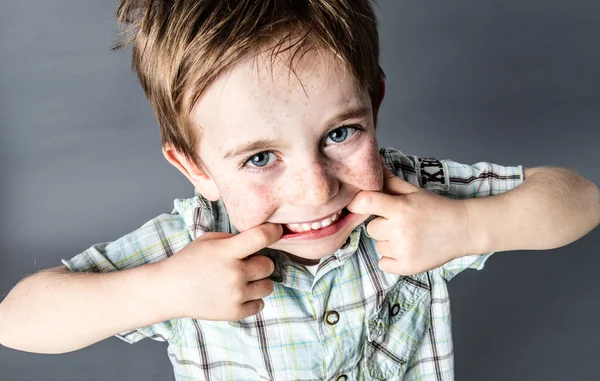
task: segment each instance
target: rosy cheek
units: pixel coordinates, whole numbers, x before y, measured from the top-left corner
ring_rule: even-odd
[[[378,151],[374,148],[369,150],[361,151],[352,159],[352,165],[346,167],[345,173],[347,181],[362,190],[373,190],[380,191],[383,187],[383,176],[382,165]]]
[[[244,184],[244,186],[233,187],[222,193],[223,200],[227,208],[228,213],[234,226],[241,232],[265,222],[277,208],[276,198],[273,190],[266,186],[257,184]]]

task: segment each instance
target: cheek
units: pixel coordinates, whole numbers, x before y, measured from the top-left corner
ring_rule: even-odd
[[[227,210],[232,223],[240,231],[245,231],[266,221],[278,207],[278,203],[275,197],[277,190],[261,184],[246,184],[235,186],[227,187],[221,193],[222,198]]]
[[[381,191],[383,188],[383,172],[382,165],[379,153],[375,146],[368,149],[359,151],[355,154],[350,162],[351,164],[343,169],[345,181],[353,185],[362,190],[368,190]]]

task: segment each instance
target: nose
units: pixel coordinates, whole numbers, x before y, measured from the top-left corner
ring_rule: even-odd
[[[291,194],[291,203],[303,206],[319,206],[324,205],[330,201],[339,192],[339,182],[331,172],[328,165],[318,160],[315,160],[299,168],[294,172],[290,186]]]

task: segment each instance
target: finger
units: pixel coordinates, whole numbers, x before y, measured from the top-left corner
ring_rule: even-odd
[[[389,216],[391,212],[398,203],[398,197],[375,191],[361,191],[355,195],[355,196],[347,206],[346,208],[351,212],[357,214],[362,214],[375,215],[385,217]]]
[[[397,260],[393,258],[388,257],[384,257],[380,259],[378,265],[380,270],[387,273],[400,275],[407,276],[411,276],[427,270],[423,269],[418,266],[412,265],[404,261]]]
[[[378,254],[384,257],[387,256],[391,255],[390,246],[389,241],[386,241],[379,240],[375,241],[375,248]]]
[[[264,309],[265,302],[261,299],[253,300],[246,302],[240,306],[239,316],[234,320],[240,320],[240,319],[256,315]]]
[[[385,241],[389,240],[389,232],[391,231],[389,227],[390,221],[382,217],[377,217],[369,222],[366,227],[368,235],[372,238],[378,241]]]
[[[392,258],[388,257],[382,257],[379,261],[378,266],[381,271],[392,274],[404,275],[408,275],[406,274],[399,274],[397,269],[398,265],[398,261]]]
[[[273,273],[274,269],[274,265],[273,261],[269,258],[265,256],[261,255],[256,255],[244,260],[242,264],[244,272],[246,275],[246,280],[250,282],[258,280],[267,278]]]
[[[383,168],[383,176],[384,180],[383,187],[383,192],[389,194],[391,189],[389,187],[390,182],[392,182],[396,176],[390,171],[388,167],[384,165]]]
[[[274,289],[274,284],[272,280],[268,279],[262,279],[257,281],[251,282],[248,285],[246,296],[247,301],[259,299],[263,299],[273,293]]]
[[[229,238],[235,235],[232,235],[234,234],[223,232],[205,232],[200,236],[196,238],[196,241],[212,240],[217,239],[222,239]]]
[[[243,259],[276,242],[280,239],[283,233],[283,229],[280,224],[264,223],[233,236],[222,243],[225,244],[225,251],[231,253],[235,258]]]

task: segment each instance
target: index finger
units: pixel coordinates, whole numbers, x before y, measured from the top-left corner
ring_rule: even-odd
[[[361,191],[355,195],[355,196],[347,206],[346,208],[351,212],[357,214],[361,214],[376,215],[386,218],[397,202],[397,196],[391,195],[376,191]]]
[[[264,223],[233,236],[228,239],[222,241],[227,247],[228,251],[232,253],[232,256],[241,259],[245,258],[278,241],[283,236],[283,229],[280,224]]]

